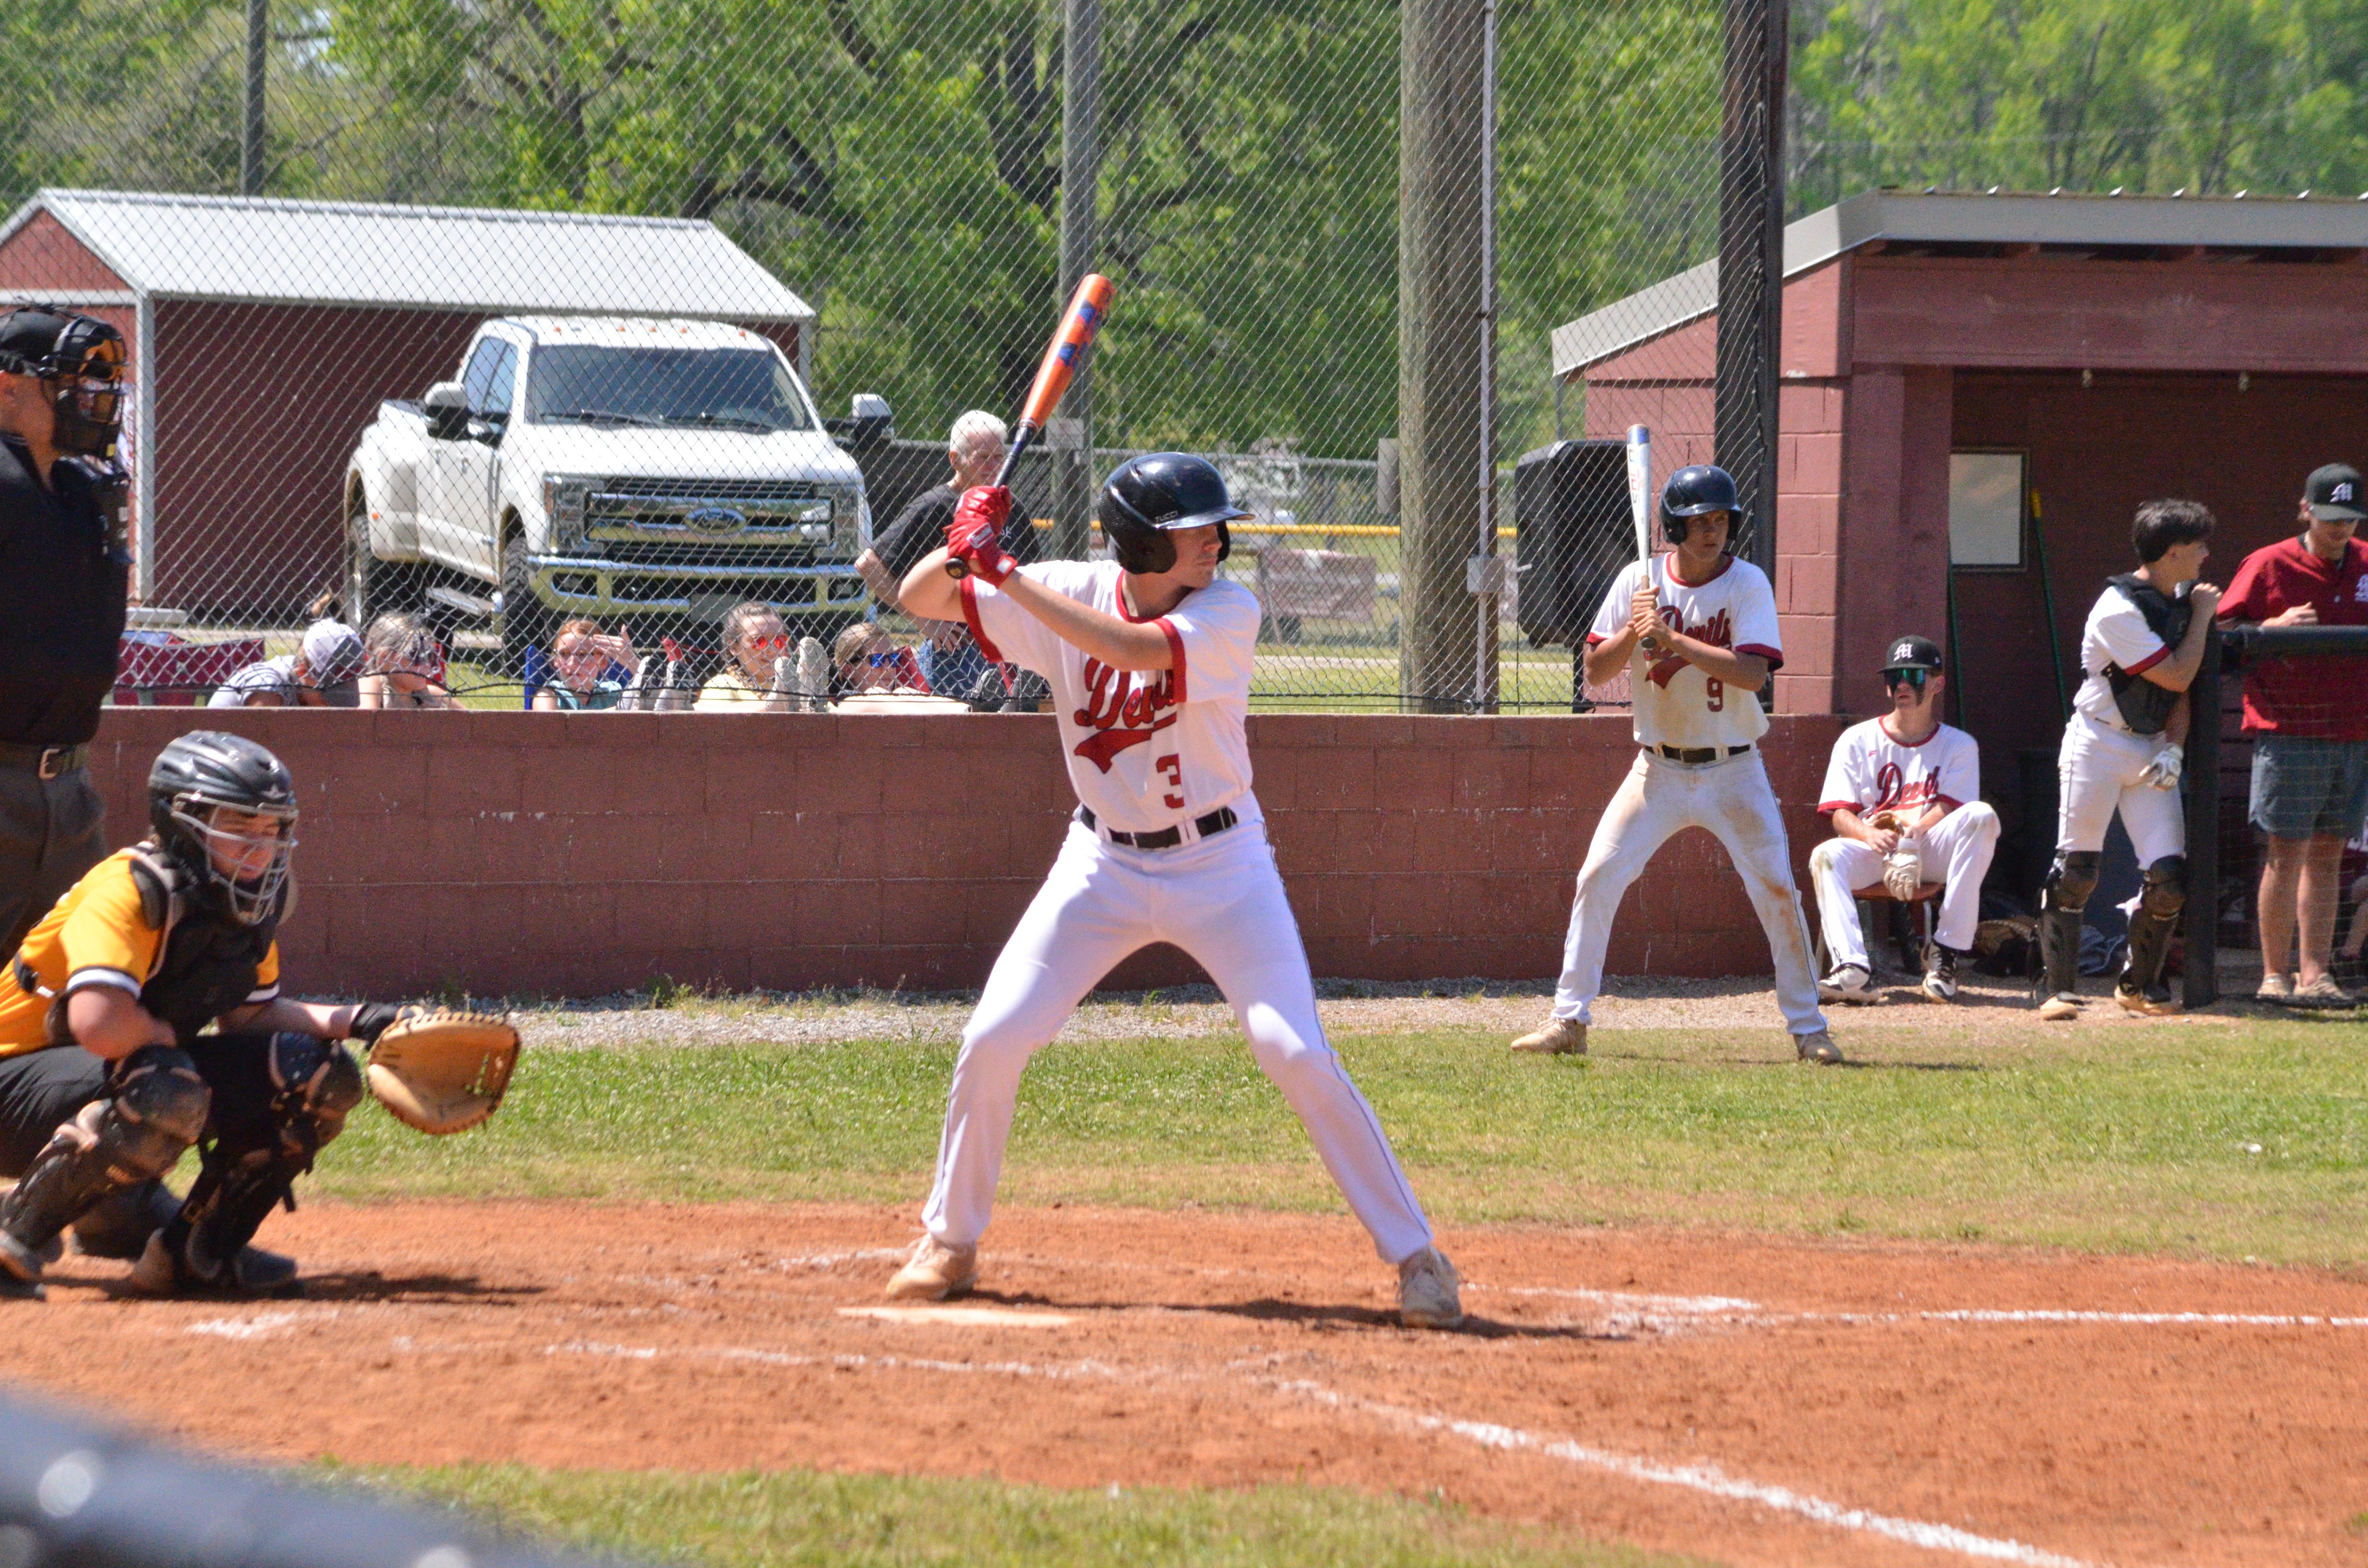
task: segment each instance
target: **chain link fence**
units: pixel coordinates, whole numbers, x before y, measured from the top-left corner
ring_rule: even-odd
[[[19,212],[0,247],[0,294],[101,312],[134,338],[138,621],[157,645],[140,684],[168,699],[211,687],[229,654],[291,655],[310,614],[416,613],[444,640],[468,699],[511,706],[570,619],[716,663],[725,609],[760,600],[822,642],[873,616],[900,642],[925,634],[882,608],[858,562],[905,500],[943,478],[942,437],[964,409],[1016,410],[1072,279],[1089,267],[1117,281],[1111,321],[1020,497],[1052,553],[1090,549],[1091,478],[1133,451],[1172,447],[1212,455],[1255,513],[1225,569],[1267,606],[1255,699],[1262,706],[1553,710],[1623,694],[1575,691],[1572,653],[1616,568],[1636,553],[1624,494],[1591,479],[1628,425],[1654,430],[1657,472],[1721,456],[1756,517],[1741,548],[1770,559],[1777,457],[1770,284],[1787,178],[1820,205],[1870,180],[1916,177],[2301,183],[2368,175],[2368,119],[2356,85],[2368,25],[2331,6],[2297,57],[2286,7],[2208,6],[2222,34],[2185,32],[2192,11],[2035,0],[2012,36],[1942,0],[1788,10],[1782,0],[1321,0],[1283,7],[1255,0],[705,0],[653,7],[609,0],[331,0],[312,6],[63,0],[0,19],[0,188]],[[1968,99],[1947,66],[1969,37],[2000,63],[1999,86]],[[2232,50],[2262,70],[2221,80],[2180,69]],[[1520,500],[1522,453],[1559,477]],[[2064,43],[2087,19],[2111,24],[2086,56]]]

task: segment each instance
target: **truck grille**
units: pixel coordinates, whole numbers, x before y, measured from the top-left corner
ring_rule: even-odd
[[[645,566],[716,565],[742,563],[791,565],[811,563],[820,553],[813,547],[769,541],[753,544],[603,539],[598,546],[599,555],[620,563]]]
[[[826,494],[825,487],[812,482],[771,480],[723,480],[711,478],[620,477],[606,481],[599,488],[607,494],[642,498],[689,499],[724,504],[744,503],[784,503],[819,499]]]

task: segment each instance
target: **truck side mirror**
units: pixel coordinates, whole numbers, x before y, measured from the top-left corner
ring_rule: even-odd
[[[461,440],[468,437],[469,417],[464,387],[460,381],[446,381],[432,385],[421,402],[429,437],[438,440]]]
[[[893,440],[894,434],[893,411],[887,400],[875,392],[856,393],[851,401],[849,416],[843,420],[826,420],[826,426],[840,444],[851,451],[861,452],[876,449]]]

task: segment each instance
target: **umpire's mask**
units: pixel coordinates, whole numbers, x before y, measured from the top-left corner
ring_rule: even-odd
[[[110,456],[120,431],[126,347],[120,332],[98,318],[41,307],[19,307],[0,316],[0,371],[39,378],[54,411],[53,445],[62,452],[100,458]]]

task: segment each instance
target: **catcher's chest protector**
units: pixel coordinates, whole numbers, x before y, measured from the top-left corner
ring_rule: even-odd
[[[256,926],[241,925],[212,908],[210,901],[191,897],[180,869],[143,846],[133,851],[131,871],[142,898],[142,915],[162,932],[159,956],[154,971],[142,986],[140,998],[143,1008],[170,1024],[184,1041],[195,1036],[207,1023],[243,1004],[256,987],[258,970],[270,947],[287,900]]]
[[[2162,733],[2180,694],[2109,663],[2104,674],[2123,719],[2135,734],[2152,735]],[[2134,574],[2110,577],[2109,584],[2120,588],[2138,609],[2151,631],[2174,651],[2184,639],[2193,614],[2190,599],[2170,597]]]

